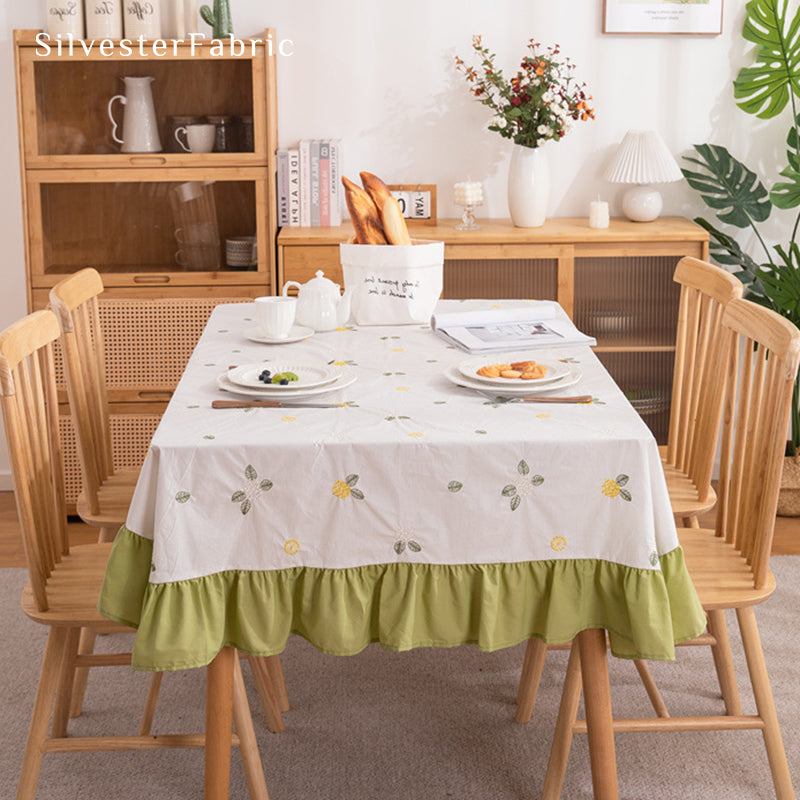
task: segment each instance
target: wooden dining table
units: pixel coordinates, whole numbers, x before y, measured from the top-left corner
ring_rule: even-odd
[[[343,327],[277,345],[260,342],[253,304],[219,305],[211,316],[151,443],[126,522],[115,540],[99,605],[102,614],[137,628],[132,667],[145,671],[207,667],[205,797],[228,797],[234,649],[260,657],[282,653],[289,635],[301,635],[326,654],[354,655],[373,642],[393,651],[472,644],[485,651],[513,646],[533,636],[550,643],[579,642],[595,797],[618,797],[607,666],[607,645],[617,657],[670,660],[676,644],[701,634],[706,620],[683,563],[656,443],[649,429],[592,351],[585,344],[471,356],[436,335],[428,324]],[[492,364],[509,357],[540,361],[550,372],[552,386],[533,384],[529,396],[589,397],[581,403],[529,403],[502,383],[471,389],[476,357]],[[536,307],[537,301],[440,301],[437,312]],[[212,408],[217,400],[258,401],[278,397],[284,406]],[[264,371],[299,376],[282,387],[257,378]]]

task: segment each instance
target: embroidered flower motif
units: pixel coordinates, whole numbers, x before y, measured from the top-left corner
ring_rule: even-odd
[[[567,544],[565,537],[559,535],[554,537],[551,541],[551,548],[555,551],[559,552],[562,551],[566,548]]]
[[[355,487],[360,477],[356,474],[352,474],[347,476],[344,480],[338,480],[334,482],[332,489],[333,495],[341,499],[345,499],[352,496],[354,499],[363,500],[364,496],[363,492]]]
[[[287,417],[282,417],[281,420],[283,422],[295,422],[297,421],[297,417],[291,416],[285,416]]]
[[[422,438],[425,434],[421,432],[412,432],[408,434],[409,437],[414,438]]]
[[[285,542],[284,547],[285,552],[290,555],[294,555],[298,553],[301,548],[299,541],[295,539],[290,539]]]
[[[623,500],[630,502],[632,497],[629,491],[623,488],[629,482],[629,475],[621,474],[614,479],[607,479],[603,482],[601,490],[604,495],[610,498],[622,497]]]
[[[410,552],[417,553],[421,552],[422,546],[415,540],[411,538],[413,531],[407,528],[401,527],[396,532],[399,538],[394,543],[393,548],[397,555],[401,555],[407,548]]]
[[[240,504],[241,514],[246,515],[251,510],[253,502],[259,497],[262,492],[270,490],[273,486],[272,480],[264,479],[259,481],[257,473],[255,469],[252,465],[248,465],[245,469],[245,477],[248,483],[243,490],[239,490],[233,493],[230,501]]]
[[[512,511],[516,510],[519,506],[523,497],[526,497],[532,493],[533,489],[543,484],[545,480],[543,476],[536,474],[529,478],[530,468],[525,460],[521,460],[517,466],[517,471],[523,479],[514,484],[505,485],[501,493],[503,497],[510,498],[510,506]]]
[[[657,551],[652,551],[650,555],[650,562],[651,566],[656,567],[660,565],[660,560]]]

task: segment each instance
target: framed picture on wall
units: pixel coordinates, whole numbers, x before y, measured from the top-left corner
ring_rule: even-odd
[[[722,31],[723,0],[604,0],[604,15],[603,32],[609,34],[694,34],[719,35]]]

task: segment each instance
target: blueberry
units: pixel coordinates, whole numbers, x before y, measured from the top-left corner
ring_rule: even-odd
[[[288,379],[284,378],[280,380],[280,385],[288,385],[289,381]]]

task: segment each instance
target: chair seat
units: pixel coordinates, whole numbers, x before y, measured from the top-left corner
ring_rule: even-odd
[[[120,469],[103,484],[98,493],[99,510],[96,514],[92,512],[84,492],[81,492],[76,502],[76,510],[81,519],[88,524],[95,527],[103,527],[118,528],[125,522],[140,470],[139,467]]]
[[[662,446],[659,450],[662,460],[662,465],[672,508],[674,516],[681,519],[700,515],[713,509],[716,503],[716,494],[711,486],[709,487],[705,498],[700,498],[698,490],[691,478],[675,466],[667,462],[665,456],[666,448]]]
[[[117,632],[133,630],[102,616],[96,608],[111,547],[110,541],[71,547],[69,555],[63,557],[61,562],[56,565],[47,581],[47,596],[49,607],[45,612],[37,608],[29,582],[24,588],[21,601],[22,609],[26,615],[35,621],[49,626],[89,627],[101,632]]]
[[[686,564],[703,607],[707,610],[746,607],[765,601],[773,593],[776,584],[772,572],[768,571],[765,585],[759,589],[754,588],[752,569],[743,556],[721,537],[717,537],[713,529],[691,528],[679,528],[678,533]]]

